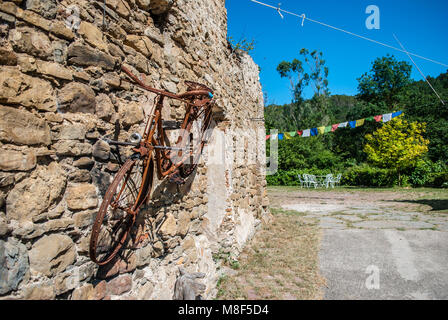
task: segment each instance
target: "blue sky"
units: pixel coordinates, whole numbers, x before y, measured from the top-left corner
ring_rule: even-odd
[[[331,94],[356,94],[358,83],[356,79],[369,70],[374,59],[392,53],[396,58],[410,62],[405,53],[399,52],[308,21],[301,27],[301,19],[290,15],[285,15],[283,20],[275,10],[259,5],[248,0],[226,0],[228,15],[228,35],[237,40],[244,38],[256,41],[255,50],[250,54],[261,68],[260,76],[263,89],[268,95],[268,103],[284,104],[291,101],[288,79],[281,79],[276,70],[277,65],[284,60],[289,61],[299,57],[300,48],[322,51],[329,70],[329,87]],[[259,0],[265,3],[276,6],[280,1],[282,9],[300,14],[304,13],[308,17],[396,47],[400,47],[392,35],[395,34],[408,51],[443,63],[448,65],[448,1],[444,0],[323,0],[317,1],[279,0]],[[366,28],[365,22],[369,15],[364,12],[369,5],[376,5],[380,10],[380,30],[370,30]],[[447,71],[446,67],[417,58],[413,59],[426,75],[435,76]],[[416,80],[423,79],[414,66],[412,76]],[[311,88],[304,93],[308,99],[313,93]]]

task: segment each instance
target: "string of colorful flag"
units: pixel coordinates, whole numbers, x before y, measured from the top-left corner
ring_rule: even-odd
[[[373,121],[386,123],[399,116],[403,114],[402,110],[397,112],[395,112],[381,115],[373,116],[362,119],[340,123],[328,126],[323,126],[310,129],[303,130],[290,132],[281,133],[272,135],[267,135],[265,139],[277,140],[290,139],[297,136],[304,137],[308,137],[322,135],[327,133],[334,132],[341,128],[355,128],[360,127],[364,125],[366,121]]]

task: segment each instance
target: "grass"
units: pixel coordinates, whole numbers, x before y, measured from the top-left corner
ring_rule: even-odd
[[[236,300],[240,299],[249,300],[257,299],[261,300],[322,299],[321,289],[326,281],[319,275],[318,253],[321,234],[316,220],[302,217],[304,215],[294,211],[271,208],[273,216],[273,222],[268,225],[264,225],[239,257],[239,268],[234,275],[221,277],[218,282],[218,299],[225,300]]]
[[[284,214],[285,215],[301,216],[305,216],[306,214],[307,213],[300,212],[293,210],[289,210],[278,208],[270,208],[271,213],[274,215]]]
[[[233,257],[232,256],[230,253],[224,252],[220,250],[218,253],[213,255],[213,260],[214,258],[215,262],[221,261],[222,265],[227,266],[235,270],[239,269],[240,267],[239,261]]]

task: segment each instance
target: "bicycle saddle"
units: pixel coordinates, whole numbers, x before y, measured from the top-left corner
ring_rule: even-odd
[[[212,93],[214,93],[214,91],[208,87],[202,84],[196,82],[190,81],[185,81],[185,85],[186,84],[188,88],[187,91],[202,90],[206,90]]]

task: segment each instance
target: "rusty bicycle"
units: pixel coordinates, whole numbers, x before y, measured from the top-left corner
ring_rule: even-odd
[[[182,184],[195,171],[200,157],[207,140],[208,129],[212,120],[213,90],[204,85],[186,80],[187,92],[176,94],[170,92],[149,87],[127,68],[122,65],[121,69],[134,84],[146,91],[156,94],[153,106],[147,118],[143,135],[133,134],[130,142],[125,142],[106,140],[110,145],[132,147],[133,154],[122,165],[114,177],[105,194],[94,222],[90,238],[89,253],[91,260],[99,265],[104,265],[110,262],[117,254],[126,242],[140,210],[144,205],[149,203],[155,171],[159,180],[169,179],[171,183]],[[185,115],[182,121],[164,121],[161,116],[165,101],[170,99],[178,100],[185,108]],[[173,145],[167,135],[168,130],[179,130],[179,135]]]

